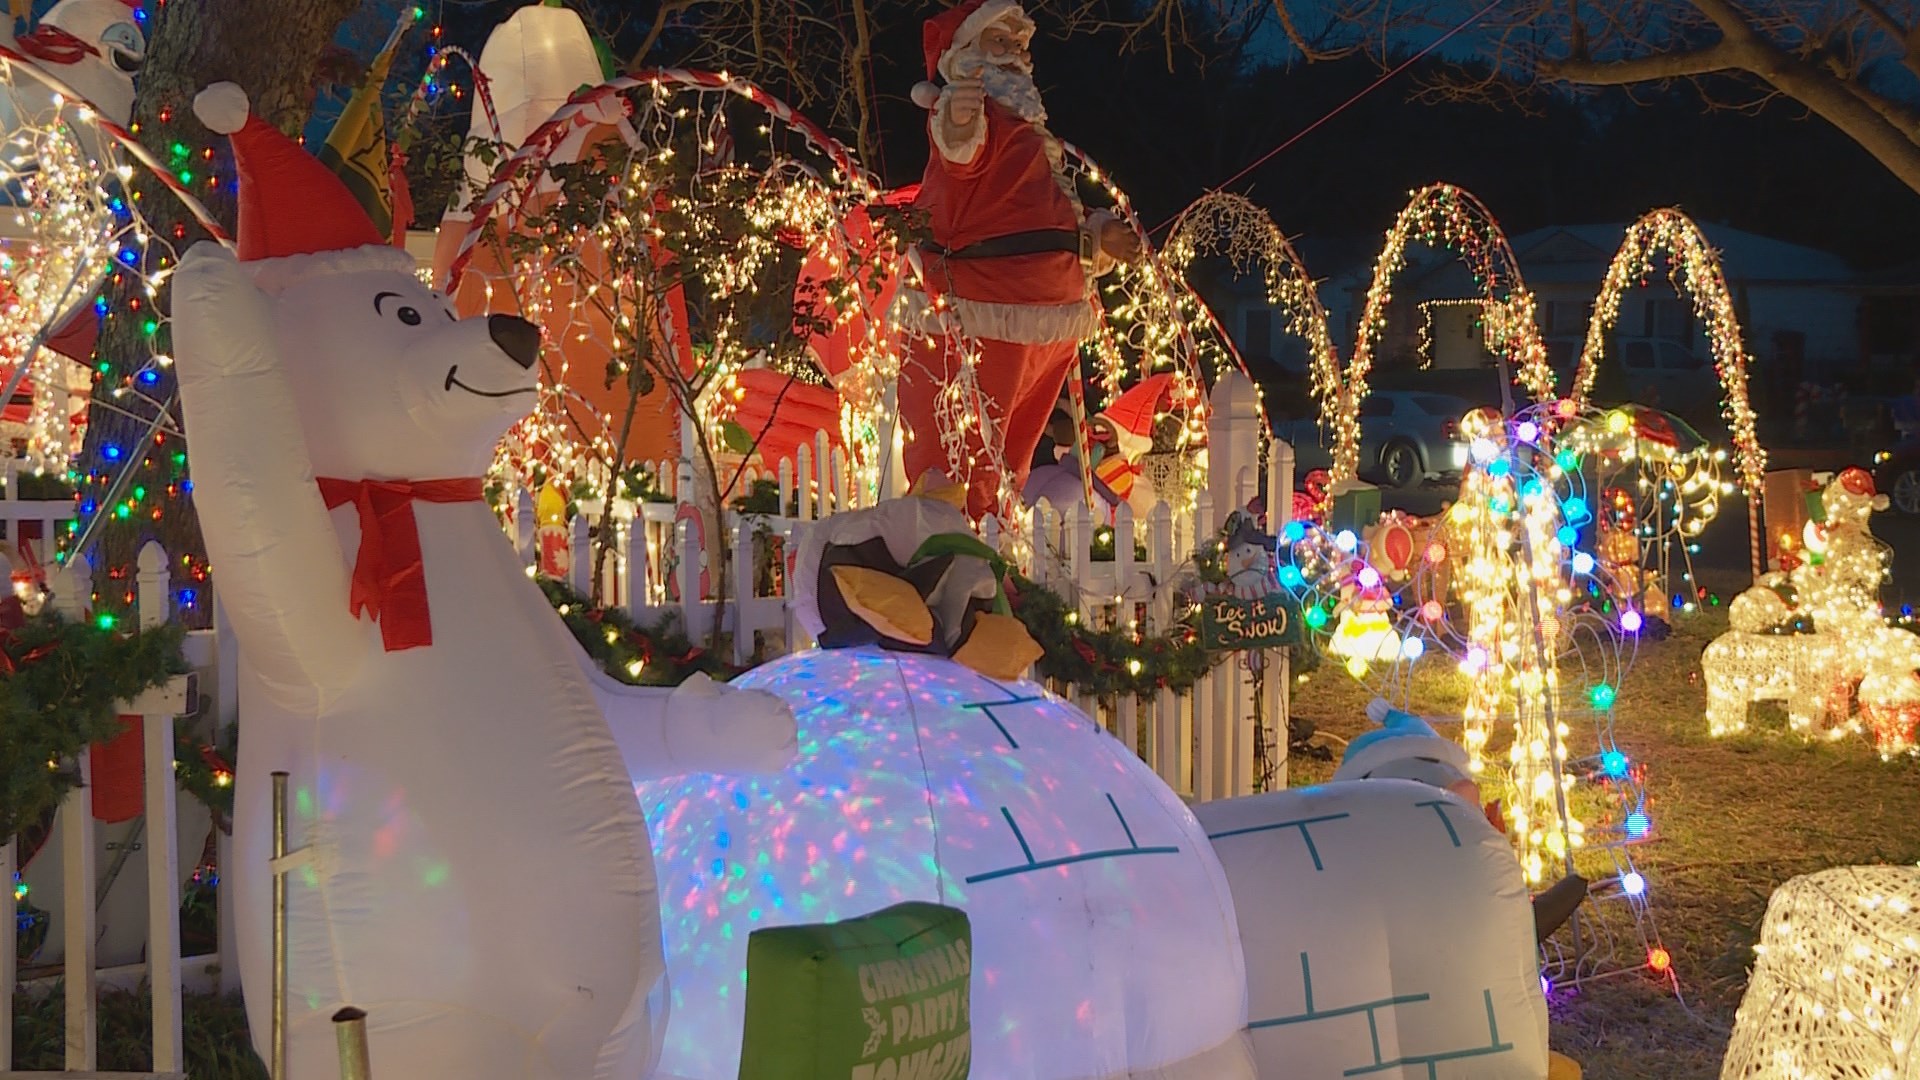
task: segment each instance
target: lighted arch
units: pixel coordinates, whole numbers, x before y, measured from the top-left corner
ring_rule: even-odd
[[[1716,368],[1723,390],[1722,408],[1734,444],[1737,470],[1750,505],[1763,489],[1766,458],[1758,439],[1748,389],[1748,357],[1718,256],[1694,222],[1677,209],[1667,208],[1647,213],[1630,226],[1598,293],[1570,395],[1576,406],[1586,406],[1607,341],[1617,321],[1622,295],[1653,272],[1656,253],[1665,252],[1670,256],[1669,281],[1693,302],[1694,310],[1706,326]]]
[[[1470,268],[1484,298],[1482,310],[1488,346],[1536,400],[1546,400],[1554,394],[1554,378],[1537,328],[1534,297],[1525,286],[1514,253],[1496,219],[1478,198],[1453,184],[1437,183],[1416,191],[1387,234],[1365,301],[1345,381],[1335,380],[1321,398],[1323,412],[1334,417],[1336,443],[1331,474],[1334,483],[1353,478],[1357,470],[1360,438],[1357,408],[1366,395],[1375,347],[1385,329],[1392,279],[1405,266],[1407,243],[1416,240],[1455,251]]]
[[[1285,313],[1288,330],[1308,345],[1313,393],[1322,401],[1331,400],[1339,385],[1339,362],[1329,334],[1329,319],[1304,263],[1266,212],[1242,196],[1216,191],[1200,198],[1183,211],[1171,230],[1163,255],[1171,267],[1183,276],[1196,257],[1218,255],[1228,259],[1236,273],[1246,273],[1258,265],[1266,285],[1268,301]]]

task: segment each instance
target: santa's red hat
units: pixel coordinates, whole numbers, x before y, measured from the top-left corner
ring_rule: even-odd
[[[914,86],[911,97],[924,108],[932,108],[938,98],[940,88],[931,80],[942,79],[951,82],[962,75],[950,69],[949,62],[955,55],[975,44],[987,28],[1010,17],[1030,30],[1034,23],[1016,0],[966,0],[959,4],[927,20],[923,29],[923,40],[928,80]]]
[[[273,292],[312,274],[377,269],[414,273],[413,257],[391,246],[340,178],[283,133],[252,113],[244,90],[232,83],[217,83],[201,91],[193,100],[194,113],[210,131],[230,136],[238,177],[237,254],[261,287]]]

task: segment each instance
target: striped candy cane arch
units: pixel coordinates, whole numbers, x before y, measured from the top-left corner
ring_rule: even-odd
[[[1366,297],[1345,379],[1329,383],[1315,378],[1324,414],[1333,419],[1336,442],[1331,478],[1336,484],[1356,477],[1360,438],[1358,411],[1366,395],[1375,350],[1385,330],[1393,280],[1406,263],[1408,245],[1415,242],[1452,249],[1468,266],[1483,297],[1482,314],[1486,343],[1501,364],[1503,392],[1510,381],[1517,381],[1540,402],[1554,394],[1554,379],[1536,323],[1534,298],[1524,284],[1516,258],[1497,220],[1478,198],[1456,185],[1437,183],[1416,191],[1387,234]],[[1510,401],[1505,412],[1514,412]]]
[[[1722,412],[1734,445],[1736,470],[1748,503],[1751,570],[1757,576],[1765,570],[1760,504],[1764,488],[1766,455],[1756,433],[1756,415],[1750,403],[1748,383],[1749,356],[1718,256],[1694,222],[1676,208],[1652,210],[1631,225],[1608,270],[1596,300],[1585,343],[1569,395],[1578,407],[1585,407],[1618,316],[1622,296],[1636,284],[1644,285],[1655,269],[1658,255],[1668,255],[1668,279],[1676,290],[1691,298],[1695,312],[1706,330],[1723,393]]]

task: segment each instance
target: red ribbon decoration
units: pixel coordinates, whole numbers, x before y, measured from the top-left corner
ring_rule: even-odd
[[[100,51],[96,46],[56,26],[42,25],[31,32],[16,39],[15,44],[24,53],[36,59],[57,65],[73,64],[89,56],[100,56]]]
[[[358,511],[361,537],[353,572],[349,609],[357,618],[363,614],[380,623],[385,650],[391,652],[432,645],[432,630],[419,536],[412,504],[415,500],[438,503],[478,502],[483,500],[483,479],[474,477],[424,481],[382,480],[350,480],[322,477],[316,481],[329,510],[352,502]]]

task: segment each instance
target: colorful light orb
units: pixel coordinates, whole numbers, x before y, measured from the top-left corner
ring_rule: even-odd
[[[1624,778],[1627,774],[1629,761],[1625,754],[1617,750],[1611,750],[1601,754],[1601,766],[1603,771],[1608,777],[1616,779]]]
[[[1409,637],[1403,640],[1401,647],[1401,656],[1408,661],[1418,660],[1424,653],[1424,643],[1418,637]]]
[[[1643,875],[1630,871],[1620,878],[1621,891],[1629,897],[1639,897],[1645,894],[1646,884]]]
[[[1308,609],[1303,617],[1310,628],[1317,629],[1324,627],[1328,617],[1324,608],[1315,606]]]
[[[1375,568],[1369,565],[1362,568],[1356,577],[1357,582],[1362,588],[1371,589],[1379,588],[1381,581],[1381,576]]]
[[[1562,525],[1557,531],[1556,538],[1563,547],[1573,547],[1578,541],[1578,531],[1571,526]]]
[[[1642,811],[1637,810],[1627,815],[1624,821],[1624,828],[1628,837],[1632,839],[1641,839],[1649,834],[1651,826],[1650,818]]]
[[[1600,683],[1592,687],[1589,692],[1589,699],[1595,709],[1603,710],[1612,709],[1618,693],[1610,684]]]
[[[1299,588],[1304,582],[1304,576],[1298,568],[1291,564],[1280,566],[1278,573],[1278,579],[1281,585],[1289,589]]]
[[[1473,439],[1469,447],[1470,455],[1475,464],[1483,466],[1494,460],[1498,452],[1497,445],[1490,439],[1481,437]]]
[[[1531,444],[1538,439],[1540,432],[1539,426],[1531,420],[1521,422],[1517,427],[1516,432],[1519,439],[1523,442]]]
[[[1335,544],[1342,552],[1351,553],[1356,550],[1358,542],[1356,534],[1350,530],[1342,530],[1335,535]]]
[[[1425,557],[1428,563],[1436,565],[1444,562],[1448,556],[1448,551],[1444,543],[1434,542],[1428,545],[1425,551]]]
[[[1623,632],[1629,634],[1637,634],[1644,626],[1643,616],[1637,611],[1629,609],[1623,611],[1620,617],[1620,626]]]
[[[1421,604],[1421,613],[1423,618],[1430,622],[1438,622],[1444,615],[1444,609],[1438,601],[1429,599]]]
[[[1671,956],[1665,948],[1656,946],[1648,952],[1648,966],[1657,973],[1664,973],[1668,971],[1671,965]]]
[[[1591,554],[1581,551],[1574,554],[1571,560],[1571,568],[1576,575],[1586,576],[1593,572],[1595,565],[1595,560]]]
[[[637,784],[653,843],[672,1009],[658,1073],[690,1080],[730,1080],[739,1074],[747,938],[759,927],[834,922],[914,899],[966,909],[974,940],[971,1005],[974,1075],[1046,1079],[1171,1071],[1235,1037],[1246,1022],[1244,972],[1227,881],[1205,833],[1185,806],[1136,756],[1079,711],[1028,682],[998,684],[949,659],[843,648],[791,655],[747,672],[735,684],[772,692],[790,703],[798,721],[798,757],[782,774],[762,777],[695,775]],[[1153,1038],[1139,1037],[1148,1016]]]

